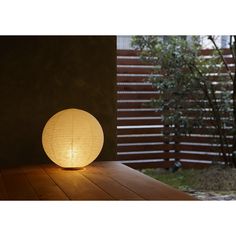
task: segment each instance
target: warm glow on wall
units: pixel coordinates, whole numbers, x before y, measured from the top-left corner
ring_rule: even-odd
[[[42,141],[43,147],[47,155],[53,162],[62,167],[67,168],[80,168],[85,166],[89,164],[96,159],[99,154],[101,150],[103,145],[104,139],[103,131],[101,126],[94,116],[87,112],[82,110],[76,109],[67,109],[61,111],[57,113],[49,119],[44,128],[42,136]]]

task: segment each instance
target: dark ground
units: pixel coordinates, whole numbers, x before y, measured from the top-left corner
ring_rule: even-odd
[[[172,186],[181,190],[189,194],[194,196],[200,200],[236,200],[236,168],[225,168],[221,166],[212,166],[205,169],[200,170],[194,169],[181,169],[174,173],[168,170],[158,168],[156,169],[143,169],[142,172],[154,178]]]

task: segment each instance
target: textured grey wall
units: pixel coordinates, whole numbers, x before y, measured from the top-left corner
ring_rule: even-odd
[[[41,139],[41,135],[44,125],[51,116],[60,110],[71,107],[86,110],[95,116],[99,121],[103,128],[105,136],[105,141],[103,149],[98,159],[103,160],[110,160],[115,158],[116,148],[116,140],[115,136],[116,128],[115,86],[116,78],[116,41],[115,37],[109,36],[86,36],[42,37],[35,36],[29,37],[13,37],[0,37],[0,104],[1,108],[0,125],[0,165],[10,165],[22,163],[40,163],[49,162],[42,148]]]

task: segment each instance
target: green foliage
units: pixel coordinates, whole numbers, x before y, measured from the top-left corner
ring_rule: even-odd
[[[166,170],[156,169],[146,169],[142,170],[142,172],[147,175],[158,180],[175,188],[181,189],[181,190],[185,189],[192,188],[192,181],[195,177],[199,170],[188,169],[184,170],[180,170],[174,173],[172,173]]]
[[[206,58],[200,55],[201,46],[197,37],[193,36],[190,42],[179,36],[169,36],[165,38],[158,36],[135,36],[132,40],[132,46],[139,51],[142,60],[151,63],[154,67],[153,73],[150,76],[149,80],[155,88],[161,92],[151,100],[151,106],[157,110],[162,112],[164,125],[172,129],[165,129],[164,134],[170,140],[173,136],[190,135],[195,128],[205,128],[214,127],[211,134],[215,136],[220,136],[221,146],[224,147],[228,145],[225,130],[227,127],[231,129],[233,136],[235,133],[235,127],[233,111],[232,92],[228,88],[233,85],[230,77],[221,81],[220,77],[224,66],[222,59],[217,50],[213,51],[212,57]],[[216,83],[212,78],[217,75],[220,79]],[[226,155],[226,153],[221,154]]]
[[[200,191],[229,191],[236,190],[236,180],[235,182],[236,174],[236,170],[231,168],[223,168],[220,166],[211,166],[210,168],[202,169],[181,169],[174,173],[168,171],[163,169],[143,169],[142,172],[147,175],[169,185],[176,188],[183,190],[194,189]]]

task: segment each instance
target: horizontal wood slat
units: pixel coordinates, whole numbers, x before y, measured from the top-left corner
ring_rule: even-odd
[[[141,76],[139,75],[128,75],[118,74],[117,77],[117,82],[120,83],[128,82],[132,83],[136,82],[138,83],[145,82],[149,82],[150,78],[151,78],[150,75]],[[215,75],[216,76],[210,75],[212,76],[205,76],[212,82],[219,82],[217,83],[231,82],[230,78],[229,78],[228,74],[222,74],[221,76]]]
[[[150,102],[153,99],[159,99],[160,95],[159,95],[158,91],[150,88],[147,88],[148,85],[144,86],[136,85],[137,87],[137,89],[135,92],[131,92],[127,91],[130,90],[131,91],[136,87],[125,85],[121,85],[123,86],[127,86],[128,90],[127,90],[125,91],[120,91],[118,92],[117,97],[119,103],[124,102],[128,103],[129,102],[133,102],[138,103],[136,102],[145,103],[142,101],[137,101],[140,100],[150,100],[146,102]],[[201,104],[201,107],[208,108],[212,108],[208,105],[208,101],[203,99],[198,101],[198,100],[189,99],[189,100],[182,101],[182,106],[186,105],[187,107],[185,108],[193,109],[194,106],[194,104],[198,105],[198,107],[195,107],[194,109],[200,109],[198,108]],[[218,103],[221,99],[221,97],[220,96],[216,96],[218,100],[217,99]],[[169,110],[173,107],[169,106]],[[145,92],[146,89],[146,91],[150,90],[150,92]],[[200,97],[203,94],[199,94]],[[187,109],[183,109],[184,112]],[[231,102],[232,104],[232,100],[228,102]],[[122,86],[120,85],[119,85],[117,86]],[[126,101],[121,101],[124,100]]]
[[[145,67],[147,68],[141,67],[117,67],[117,73],[120,74],[150,74],[154,72],[154,68]],[[158,75],[160,73],[159,71]],[[155,73],[157,73],[156,71]]]
[[[135,58],[131,57],[130,59],[130,57],[120,58],[118,56],[117,61],[117,65],[133,65],[138,66],[136,65],[142,66],[153,65],[150,62],[146,61],[141,61],[139,57]],[[224,57],[225,62],[228,64],[232,64],[234,63],[234,59],[231,57]],[[204,59],[206,60],[206,61],[210,59],[208,58]]]
[[[136,50],[119,50],[118,48],[117,53],[118,58],[120,56],[138,56],[138,51]]]
[[[221,152],[221,147],[217,146],[212,146],[208,145],[210,146],[192,145],[187,145],[178,144],[174,145],[169,146],[170,150],[185,151],[191,151],[208,152],[212,152],[217,153]],[[224,148],[224,149],[227,153],[231,153],[232,152],[232,148]]]
[[[149,162],[125,162],[124,164],[132,168],[137,169],[154,168],[169,168],[173,166],[174,162],[172,161],[158,161],[154,162],[153,161]],[[208,163],[190,162],[181,162],[182,166],[182,168],[193,168],[200,169],[209,167],[210,164]]]
[[[157,91],[157,89],[153,87],[153,86],[149,84],[145,85],[138,85],[118,84],[117,87],[117,91]]]
[[[151,108],[150,105],[151,99],[143,100],[118,100],[118,108],[123,108],[121,109],[128,108],[142,108],[146,107],[147,108]],[[195,101],[190,102],[186,101],[187,102],[183,102],[181,105],[185,111],[188,109],[189,109],[191,110],[194,106],[198,107],[199,111],[202,108],[210,110],[211,108],[211,106],[206,102],[193,102]],[[169,107],[169,109],[174,109],[173,107]]]
[[[175,161],[158,161],[154,162],[152,161],[146,162],[147,161],[143,162],[124,162],[124,164],[134,169],[138,169],[142,170],[140,169],[153,168],[169,168],[173,166],[174,162]]]
[[[163,136],[140,136],[132,137],[134,136],[126,137],[122,137],[118,136],[117,139],[118,144],[122,144],[135,143],[139,143],[156,142],[164,142],[166,141]]]
[[[147,76],[129,76],[121,75],[117,75],[117,82],[120,82],[118,83],[123,82],[147,82],[149,79],[149,75]]]
[[[142,145],[126,146],[118,146],[117,149],[118,152],[125,152],[142,151],[149,151],[172,150],[173,148],[169,145],[159,144],[161,145]]]
[[[135,117],[129,118],[130,119],[118,118],[117,123],[118,126],[126,126],[143,125],[163,125],[163,124],[167,125],[171,125],[172,124],[164,123],[163,122],[162,117],[149,117],[145,118],[145,116],[143,119],[139,118],[140,119],[135,119]],[[217,122],[214,120],[203,120],[203,124],[206,126],[211,126],[215,128],[217,127]],[[226,133],[231,132],[228,130],[226,130]],[[206,129],[207,130],[208,129],[204,128],[204,133]],[[193,132],[195,132],[195,129],[193,129]]]
[[[119,49],[121,50],[117,50],[117,56],[137,56],[139,55],[139,51],[137,50],[132,50],[134,49],[129,50],[125,50]],[[214,50],[212,49],[202,49],[199,54],[204,56],[208,56],[213,55]],[[231,53],[230,49],[226,48],[225,49],[221,49],[222,54],[225,55],[229,55]]]
[[[162,117],[162,112],[158,111],[155,111],[155,109],[152,110],[142,110],[142,108],[133,110],[131,108],[127,107],[127,109],[124,107],[125,110],[118,110],[117,113],[118,118],[125,118],[134,117],[138,118],[145,117]],[[191,116],[193,117],[199,114],[199,111],[194,111],[190,110],[189,112],[185,111],[184,114],[188,115],[190,118]],[[203,112],[201,110],[203,118],[212,118],[212,113],[208,111]],[[220,112],[222,119],[223,117],[228,118],[229,116],[229,112]],[[143,108],[145,109],[147,107]]]
[[[200,55],[206,56],[210,55],[214,55],[212,54],[216,51],[212,49],[203,49],[200,51]],[[229,48],[223,48],[225,49],[221,49],[221,53],[224,55],[228,55],[232,53],[231,52]]]
[[[120,109],[135,108],[145,108],[150,107],[148,103],[147,101],[147,103],[143,102],[118,102],[117,104],[117,108]]]
[[[169,134],[174,134],[174,132],[175,132],[173,128],[164,128],[164,125],[163,127],[145,128],[147,127],[127,128],[118,128],[117,133],[118,135],[131,134],[159,134],[165,132],[163,131],[171,133]],[[194,135],[217,135],[217,130],[213,128],[193,128],[191,134]],[[231,129],[227,129],[224,131],[226,135],[232,135],[232,131]]]
[[[118,120],[117,123],[118,126],[122,126],[137,125],[162,125],[163,123],[161,119],[136,119],[138,120],[132,119],[134,120]]]
[[[181,142],[198,143],[203,143],[207,144],[214,143],[219,143],[219,138],[213,137],[200,137],[188,136],[184,136],[182,137],[178,137],[175,139],[173,140],[176,140],[177,142]],[[232,138],[228,138],[228,142],[231,144],[233,143],[233,139]]]
[[[117,50],[117,91],[118,89],[117,97],[118,101],[117,106],[117,114],[118,118],[117,122],[118,160],[149,160],[147,159],[158,160],[176,158],[195,160],[196,161],[201,160],[222,160],[217,153],[221,151],[219,145],[219,139],[211,136],[217,134],[214,121],[208,119],[212,117],[212,113],[208,111],[203,112],[204,119],[204,124],[209,126],[209,128],[194,128],[190,136],[174,137],[168,140],[163,135],[163,131],[173,133],[174,129],[164,125],[162,119],[162,112],[151,108],[149,102],[152,98],[159,99],[158,89],[152,86],[149,80],[151,73],[160,75],[161,71],[155,71],[155,66],[146,61],[142,61],[139,56],[139,52],[134,50]],[[222,74],[215,74],[214,70],[207,78],[214,83],[212,84],[217,91],[224,89],[229,91],[232,90],[232,84],[226,69],[223,67],[218,71]],[[189,109],[187,114],[192,117],[196,116],[200,111],[191,109],[197,104],[192,99],[186,102],[184,109]],[[231,72],[234,72],[233,59],[230,55],[230,49],[223,49],[222,51],[226,62],[227,62]],[[213,53],[212,49],[204,49],[199,53],[205,61],[212,58]],[[145,166],[161,166],[166,169],[172,163],[167,161],[160,163],[151,161]],[[184,167],[188,168],[196,165],[200,168],[209,165],[205,163],[191,163],[185,162]],[[228,143],[232,144],[231,129],[225,129],[225,133],[230,136],[228,139]],[[198,104],[208,109],[208,101],[197,101]],[[136,168],[146,165],[143,163],[134,163],[132,164],[126,164]],[[230,113],[222,113],[222,117],[227,118]],[[221,98],[221,94],[216,94],[218,100]],[[164,153],[155,153],[155,151],[162,152],[164,149]],[[226,152],[232,152],[231,147]],[[203,97],[199,91],[199,98]],[[216,155],[208,155],[211,153],[216,153]],[[137,152],[135,155],[129,152]],[[138,152],[149,152],[144,154]],[[175,153],[171,152],[175,149]]]
[[[142,65],[146,66],[147,65],[151,65],[150,63],[140,60],[140,58],[139,57],[135,58],[132,58],[126,57],[124,58],[117,58],[117,65],[138,65],[142,66]]]
[[[124,84],[120,83],[118,84],[117,85],[117,90],[119,93],[124,92],[134,91],[138,93],[139,92],[143,92],[147,91],[152,92],[155,94],[158,94],[158,90],[155,86],[154,88],[150,83],[136,84],[132,84],[126,83]],[[232,89],[232,85],[228,85],[224,86],[217,85],[213,87],[215,87],[216,91],[220,91],[222,89],[219,89],[224,87],[224,89],[230,90]],[[193,94],[196,96],[202,97],[200,96],[204,95],[199,91],[200,92]],[[217,99],[218,99],[222,98],[218,94],[216,95]],[[159,98],[157,97],[159,96],[155,95],[150,98]]]
[[[141,153],[139,154],[121,154],[123,155],[118,154],[117,156],[117,160],[149,160],[153,159],[157,160],[158,158],[158,160],[163,159],[163,160],[165,159],[169,159],[169,156],[167,155],[163,155],[166,153],[147,153],[145,154]]]
[[[219,143],[219,138],[207,137],[195,137],[191,136],[181,137],[173,137],[169,139],[167,139],[163,136],[133,136],[123,137],[118,136],[117,139],[117,140],[119,144],[138,143],[148,143],[161,142],[165,143],[172,142],[180,143],[181,142],[190,144],[195,143],[200,144],[198,145],[205,144],[210,144]],[[229,144],[233,144],[233,138],[229,139],[228,137],[228,142]]]
[[[128,110],[124,111],[118,110],[117,112],[117,116],[120,117],[161,117],[162,113],[161,112],[149,111],[144,111],[138,110],[134,111],[132,110]]]
[[[117,129],[117,134],[119,135],[134,134],[161,134],[161,133],[163,130],[163,128],[136,128],[138,129],[134,128],[128,128],[124,129]]]
[[[173,153],[173,157],[179,160],[190,160],[199,161],[197,160],[204,161],[210,161],[214,163],[217,161],[223,162],[224,161],[223,157],[222,157],[218,155],[210,155],[206,153],[207,154],[195,154],[183,153],[179,153],[178,155],[178,152],[176,156],[176,154],[174,155]]]
[[[206,135],[204,134],[214,135],[218,134],[217,129],[213,127],[211,128],[194,128],[191,130],[191,134],[197,134]],[[224,133],[227,135],[228,135],[232,134],[232,130],[230,129],[224,129]],[[174,129],[172,128],[165,128],[165,132],[168,131],[171,133],[174,133]]]
[[[149,151],[168,150],[185,151],[189,151],[208,152],[217,152],[217,153],[221,151],[220,147],[210,146],[192,145],[173,144],[162,144],[156,145],[158,144],[152,145],[148,145],[142,144],[144,145],[136,145],[130,146],[132,145],[126,146],[118,146],[117,149],[118,152],[124,152],[143,151]],[[230,153],[233,150],[230,148],[225,149],[225,151]]]
[[[138,93],[120,93],[122,94],[118,93],[117,95],[117,99],[120,100],[137,100],[146,99],[144,100],[149,99],[147,100],[155,99],[159,98],[159,94],[158,94],[154,92],[152,93],[147,93],[149,94],[141,93],[142,94]]]
[[[134,74],[117,74],[117,82],[148,82],[150,78],[155,78],[155,75],[151,75],[149,74],[142,76],[144,75]],[[231,81],[229,75],[226,73],[218,75],[219,74],[206,75],[206,77],[209,81],[214,82],[229,82]],[[162,75],[158,75],[159,77]]]
[[[128,67],[125,66],[121,67],[117,67],[117,73],[120,74],[152,74],[150,73],[158,74],[162,74],[163,71],[159,70],[154,69],[156,68],[142,67]],[[224,67],[212,69],[211,73],[227,73],[229,68],[229,71],[234,72],[234,67],[232,66],[228,66],[228,69],[224,68]]]
[[[199,154],[185,153],[172,153],[164,152],[162,153],[154,153],[142,154],[144,153],[136,154],[130,154],[118,155],[118,160],[139,160],[158,159],[171,159],[169,158],[176,159],[197,160],[206,161],[223,161],[223,158],[218,155]]]

